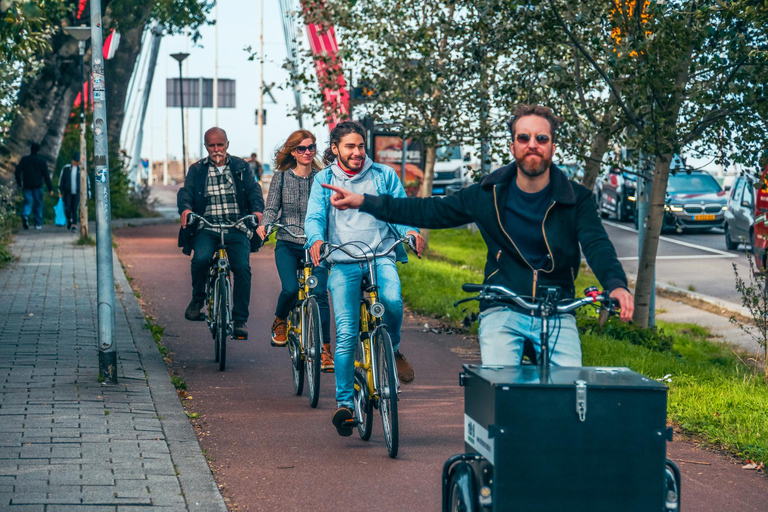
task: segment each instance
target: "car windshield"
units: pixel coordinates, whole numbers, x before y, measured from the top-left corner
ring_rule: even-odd
[[[675,175],[670,175],[667,190],[671,194],[690,194],[717,193],[722,190],[720,186],[714,178],[708,174],[704,173],[697,173],[689,174],[680,172]]]
[[[459,145],[454,145],[452,146],[444,146],[436,148],[436,156],[438,161],[457,160],[461,160],[461,150]]]

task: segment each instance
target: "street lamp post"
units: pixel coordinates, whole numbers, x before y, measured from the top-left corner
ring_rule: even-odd
[[[179,65],[179,79],[180,99],[181,115],[182,137],[182,142],[183,152],[182,156],[183,164],[183,173],[185,176],[187,171],[186,152],[185,134],[184,115],[183,86],[182,62],[190,55],[187,53],[180,52],[178,53],[171,54],[171,57],[177,60]]]
[[[64,31],[78,41],[80,59],[81,75],[81,101],[80,124],[80,182],[79,187],[80,191],[79,200],[80,233],[82,238],[88,238],[88,213],[87,209],[88,189],[86,133],[86,113],[85,109],[86,99],[84,62],[84,58],[86,47],[86,41],[91,37],[91,28],[85,25],[78,27],[64,27]]]

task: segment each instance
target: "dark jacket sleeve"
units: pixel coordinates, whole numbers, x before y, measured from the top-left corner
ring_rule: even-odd
[[[22,157],[22,158],[17,164],[15,170],[15,179],[18,186],[21,187],[23,186],[22,179],[23,169],[24,157]]]
[[[198,173],[194,165],[193,165],[187,174],[184,185],[177,193],[177,206],[179,215],[186,210],[193,210],[193,201],[198,179]]]
[[[53,187],[51,178],[49,170],[47,166],[43,163],[41,163],[41,171],[46,185],[50,193],[51,192],[53,191]]]
[[[376,196],[365,194],[365,199],[359,210],[370,214],[379,219],[391,223],[402,224],[431,229],[439,229],[460,226],[474,221],[473,215],[472,200],[479,189],[479,185],[474,185],[463,189],[454,195],[442,197],[418,198],[397,198],[387,195]]]
[[[614,247],[608,236],[598,215],[594,201],[590,193],[585,189],[581,190],[575,187],[577,194],[576,216],[577,235],[583,253],[589,266],[605,290],[609,292],[617,288],[623,288],[628,289],[627,277],[618,258]]]

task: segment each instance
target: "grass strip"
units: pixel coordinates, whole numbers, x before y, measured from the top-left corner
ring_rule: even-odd
[[[643,332],[614,320],[601,332],[591,328],[593,313],[584,307],[579,316],[585,366],[624,366],[649,377],[663,380],[669,387],[668,420],[684,431],[694,435],[704,443],[742,458],[757,461],[768,461],[768,416],[764,413],[768,400],[768,387],[760,374],[745,366],[728,346],[709,341],[710,333],[699,325],[658,322],[658,332]],[[430,250],[421,261],[412,256],[409,263],[400,267],[403,297],[409,308],[418,313],[441,318],[443,322],[459,325],[462,318],[478,308],[476,302],[453,307],[453,302],[468,295],[461,291],[461,284],[482,281],[487,249],[479,234],[463,230],[433,230],[430,234]],[[589,285],[598,285],[592,273],[581,271],[576,284],[577,295]],[[471,332],[478,332],[475,323]]]

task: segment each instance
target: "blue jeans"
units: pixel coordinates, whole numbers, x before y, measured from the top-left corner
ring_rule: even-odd
[[[366,263],[337,263],[332,266],[328,282],[328,286],[332,298],[336,324],[336,343],[335,366],[336,396],[337,406],[354,407],[354,358],[358,340],[359,324],[359,311],[362,292],[360,286],[363,275],[369,271]],[[379,288],[379,299],[385,307],[384,322],[391,338],[394,350],[399,348],[403,315],[403,306],[400,281],[395,262],[389,259],[383,258],[377,262],[376,277]]]
[[[275,316],[285,320],[298,299],[299,289],[297,277],[297,269],[306,254],[302,245],[282,240],[277,240],[275,248],[275,261],[278,273],[280,277],[282,288],[276,307]],[[312,268],[312,275],[318,278],[318,283],[312,292],[319,307],[323,338],[324,343],[330,343],[330,313],[327,288],[328,270],[324,265]]]
[[[21,217],[28,218],[31,212],[34,216],[34,224],[37,226],[43,226],[43,187],[39,188],[31,189],[23,189],[23,203]]]
[[[522,357],[525,339],[532,341],[538,358],[542,349],[540,337],[542,323],[541,318],[502,307],[492,307],[480,313],[479,335],[482,361],[483,365],[520,365]],[[569,314],[550,317],[549,348],[552,366],[581,366],[582,362],[581,346],[575,317]]]

